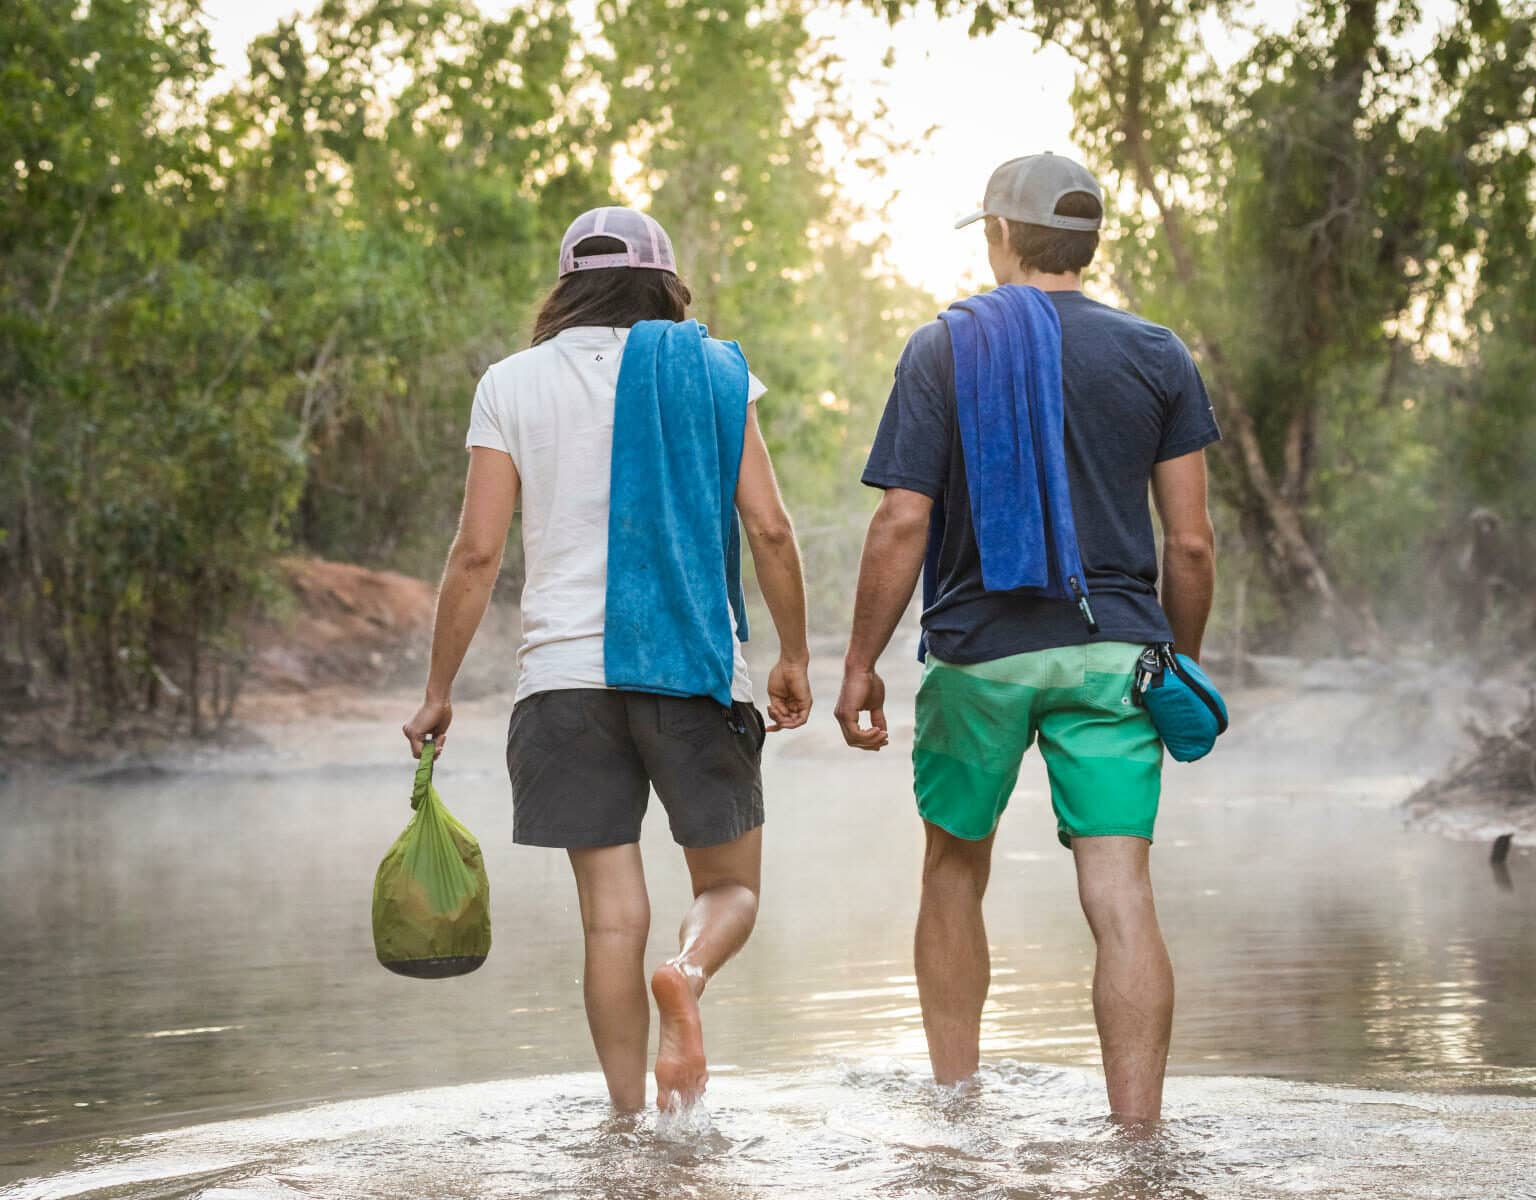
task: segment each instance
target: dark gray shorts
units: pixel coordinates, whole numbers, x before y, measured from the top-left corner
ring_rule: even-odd
[[[514,801],[514,841],[521,844],[563,848],[592,848],[637,842],[652,785],[667,812],[674,840],[684,847],[701,848],[728,843],[764,823],[760,759],[765,736],[764,716],[752,705],[738,702],[727,710],[707,697],[681,698],[609,689],[569,689],[537,693],[516,704],[509,725],[507,760]]]

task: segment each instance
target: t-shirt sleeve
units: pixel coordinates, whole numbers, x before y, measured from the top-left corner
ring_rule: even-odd
[[[766,385],[754,374],[749,371],[748,404],[756,403],[767,391]]]
[[[897,364],[893,385],[861,480],[865,485],[883,489],[902,487],[937,499],[945,489],[949,464],[952,376],[945,370],[949,348],[947,330],[940,321],[921,327],[909,340]]]
[[[468,432],[466,436],[466,449],[478,446],[503,451],[517,461],[515,430],[498,398],[489,370],[480,380],[475,393]]]
[[[1161,462],[1195,452],[1220,439],[1221,434],[1204,382],[1188,349],[1178,337],[1169,333],[1163,380],[1164,391],[1163,432],[1155,461]]]

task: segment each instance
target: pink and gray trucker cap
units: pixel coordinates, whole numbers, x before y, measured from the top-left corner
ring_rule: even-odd
[[[1102,226],[1102,219],[1058,215],[1055,211],[1058,202],[1068,194],[1086,193],[1098,200],[1102,209],[1103,197],[1099,184],[1087,169],[1068,158],[1047,152],[1009,160],[992,173],[985,192],[983,207],[956,222],[957,229],[989,216],[1035,225],[1073,231],[1096,231]]]
[[[602,207],[587,211],[576,218],[566,230],[561,244],[559,277],[563,277],[577,271],[618,267],[660,270],[676,273],[676,258],[669,236],[655,219],[634,209],[622,207]],[[577,256],[576,247],[582,240],[599,236],[617,239],[627,248],[622,252]]]

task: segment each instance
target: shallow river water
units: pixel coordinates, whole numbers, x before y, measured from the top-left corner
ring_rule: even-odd
[[[483,970],[457,981],[417,982],[388,975],[372,961],[367,908],[373,868],[406,819],[409,773],[389,724],[336,718],[290,729],[273,752],[231,751],[168,773],[97,780],[21,775],[0,786],[0,971],[0,1197],[556,1197],[947,1196],[1536,1198],[1536,858],[1518,849],[1505,873],[1490,871],[1486,849],[1405,829],[1393,806],[1412,782],[1370,762],[1237,736],[1206,764],[1169,767],[1154,866],[1179,988],[1166,1124],[1153,1138],[1132,1141],[1106,1122],[1089,997],[1091,942],[1076,908],[1070,856],[1055,844],[1042,770],[1029,766],[1003,825],[986,909],[996,968],[977,1087],[954,1093],[928,1084],[909,948],[921,841],[907,782],[910,706],[892,705],[897,746],[876,757],[844,751],[824,711],[807,731],[770,740],[763,914],[752,942],[713,984],[704,1006],[713,1076],[705,1112],[684,1121],[610,1116],[582,1022],[576,896],[561,854],[513,847],[501,748],[506,702],[493,700],[463,710],[438,778],[446,803],[480,836],[492,880],[495,949]],[[645,836],[658,961],[688,900],[681,863],[655,813]]]

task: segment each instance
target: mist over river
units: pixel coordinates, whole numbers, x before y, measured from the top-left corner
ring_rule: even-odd
[[[1379,753],[1351,753],[1332,703],[1239,697],[1235,732],[1205,764],[1168,767],[1153,870],[1179,987],[1166,1130],[1148,1143],[1125,1142],[1105,1120],[1090,1002],[1091,941],[1077,909],[1070,856],[1056,845],[1043,769],[1032,755],[1002,827],[986,912],[995,965],[979,1088],[959,1095],[929,1085],[910,952],[921,842],[908,782],[913,666],[889,663],[893,748],[876,756],[846,751],[831,721],[832,680],[818,675],[818,708],[807,730],[769,738],[763,912],[750,945],[714,982],[704,1004],[712,1071],[707,1129],[609,1117],[582,1016],[577,902],[563,854],[514,846],[502,749],[509,700],[500,694],[461,706],[437,780],[446,803],[480,837],[491,879],[495,944],[485,968],[463,979],[427,983],[390,976],[372,960],[368,903],[374,866],[407,817],[410,765],[397,730],[411,697],[359,698],[324,717],[263,730],[272,747],[189,754],[157,769],[108,775],[19,774],[0,787],[0,968],[0,1196],[981,1196],[1536,1196],[1536,858],[1518,846],[1504,873],[1490,870],[1486,846],[1407,829],[1396,809],[1414,774]],[[654,916],[651,959],[668,954],[688,893],[682,865],[655,810],[644,834]]]

